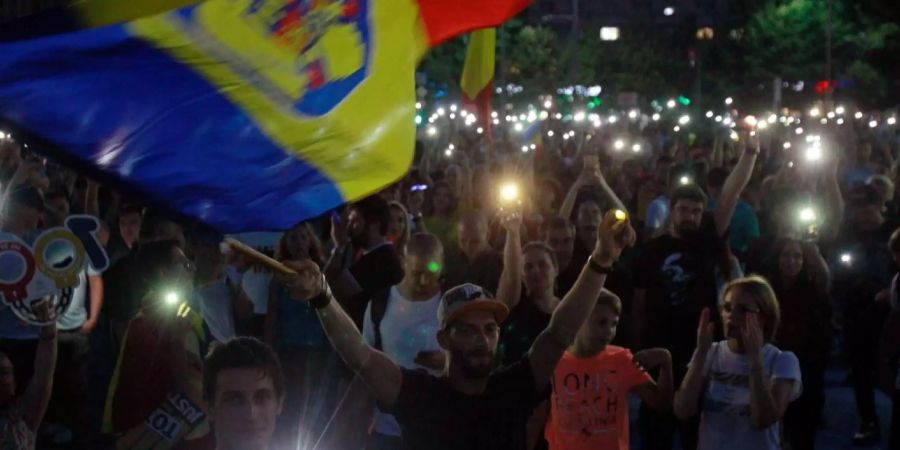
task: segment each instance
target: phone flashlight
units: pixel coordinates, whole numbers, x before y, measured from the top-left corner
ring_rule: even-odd
[[[626,220],[627,216],[627,214],[625,211],[618,209],[617,208],[614,212],[614,216],[617,221],[622,221]]]
[[[852,255],[849,253],[844,253],[840,255],[840,260],[843,264],[848,266],[852,264],[853,260]]]
[[[511,203],[517,201],[519,198],[520,193],[518,184],[511,182],[506,182],[500,186],[500,200],[506,203]]]

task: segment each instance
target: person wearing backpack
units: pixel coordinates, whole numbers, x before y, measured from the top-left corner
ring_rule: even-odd
[[[383,352],[398,365],[410,369],[424,370],[437,376],[444,370],[445,354],[438,343],[437,332],[440,328],[437,312],[441,299],[441,277],[444,260],[444,254],[441,242],[434,234],[419,233],[411,236],[406,246],[404,265],[405,276],[399,284],[377,292],[369,302],[364,317],[363,336],[367,344]],[[401,449],[400,427],[393,416],[376,409],[374,426],[366,449],[373,450]]]

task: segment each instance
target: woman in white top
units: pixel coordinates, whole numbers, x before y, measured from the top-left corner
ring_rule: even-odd
[[[721,314],[726,340],[713,343],[713,326],[708,308],[702,312],[698,329],[697,347],[686,375],[675,397],[674,410],[679,419],[688,420],[700,412],[701,418],[698,449],[764,450],[781,448],[780,422],[790,402],[798,397],[802,390],[799,363],[794,354],[781,351],[770,343],[779,324],[780,314],[778,302],[773,290],[765,279],[755,276],[734,280],[725,287]]]

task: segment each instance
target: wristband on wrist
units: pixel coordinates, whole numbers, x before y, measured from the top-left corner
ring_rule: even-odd
[[[608,275],[612,274],[614,270],[613,266],[604,266],[599,264],[594,258],[592,254],[588,259],[587,264],[590,269],[599,274],[604,275]]]
[[[310,305],[314,308],[318,310],[323,309],[327,307],[331,301],[332,297],[330,290],[326,281],[323,274],[322,279],[322,285],[323,287],[320,294],[314,297],[309,300]]]

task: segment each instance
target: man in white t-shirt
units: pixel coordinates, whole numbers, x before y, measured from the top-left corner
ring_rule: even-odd
[[[257,337],[262,337],[265,318],[268,311],[269,289],[273,274],[270,270],[255,266],[251,267],[243,264],[239,261],[234,261],[239,264],[232,266],[243,275],[240,278],[240,285],[253,304],[253,325],[252,334]],[[245,232],[231,237],[269,256],[274,256],[274,251],[283,233],[277,232]],[[230,278],[234,279],[232,270],[227,269]]]
[[[224,342],[238,335],[238,329],[245,330],[252,317],[253,304],[241,287],[242,274],[232,266],[226,266],[219,245],[217,236],[200,236],[194,246],[194,256],[197,268],[196,277],[196,284],[191,300],[191,306],[201,313],[204,321],[214,340]]]
[[[441,275],[444,259],[443,250],[440,240],[432,234],[420,233],[411,236],[406,248],[404,278],[400,283],[376,294],[368,304],[364,318],[363,335],[367,343],[387,354],[395,363],[405,368],[426,370],[435,376],[443,372],[446,357],[437,340],[437,332],[440,328],[437,313],[441,298]],[[401,428],[392,415],[381,412],[376,408],[374,429],[367,448],[371,450],[401,449]]]

